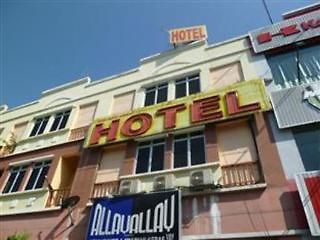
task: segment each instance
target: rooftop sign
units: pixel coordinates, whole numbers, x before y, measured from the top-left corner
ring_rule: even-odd
[[[268,110],[271,108],[262,80],[252,80],[239,83],[217,90],[196,94],[171,101],[137,109],[124,115],[108,118],[96,119],[90,127],[85,142],[85,147],[93,147],[127,140],[139,137],[144,137],[157,134],[171,132],[176,130],[206,124],[204,123],[219,121],[250,114],[254,112]]]
[[[170,37],[170,43],[173,44],[179,44],[184,43],[201,40],[207,39],[207,34],[206,27],[205,25],[201,25],[199,26],[195,26],[187,28],[185,28],[173,29],[169,31]]]
[[[252,31],[249,34],[252,45],[255,53],[260,53],[272,49],[287,45],[297,42],[315,37],[320,36],[320,10],[318,10],[295,18],[289,19],[276,24]]]

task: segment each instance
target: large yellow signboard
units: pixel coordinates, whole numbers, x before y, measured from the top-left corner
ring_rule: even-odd
[[[126,140],[138,137],[143,137],[161,133],[172,132],[176,130],[204,124],[210,122],[219,121],[250,114],[259,111],[265,111],[271,108],[262,79],[258,79],[239,83],[220,89],[196,94],[175,100],[138,109],[122,115],[109,118],[96,119],[90,127],[85,143],[85,147],[93,147]]]

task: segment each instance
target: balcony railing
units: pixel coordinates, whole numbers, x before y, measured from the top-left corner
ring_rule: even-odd
[[[83,127],[72,129],[71,130],[69,138],[69,141],[73,141],[83,139],[85,136],[89,128],[89,126],[84,126],[86,127]]]
[[[260,182],[261,178],[260,172],[259,171],[257,162],[246,162],[248,163],[233,164],[231,165],[221,166],[222,174],[222,183],[223,187],[228,187],[241,186],[255,184],[259,182]]]
[[[114,194],[118,193],[119,185],[119,181],[111,181],[113,182],[108,182],[98,183],[94,185],[94,187],[91,198],[98,198],[103,197]]]
[[[47,207],[56,207],[61,205],[62,201],[68,197],[70,193],[70,188],[63,188],[59,189],[54,189],[49,191],[49,198],[47,203]]]

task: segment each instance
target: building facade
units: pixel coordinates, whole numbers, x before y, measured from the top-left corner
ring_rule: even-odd
[[[172,189],[179,189],[179,231],[180,239],[316,239],[298,192],[294,177],[298,173],[320,169],[309,141],[316,142],[320,135],[304,136],[318,132],[319,113],[312,115],[315,119],[302,128],[285,125],[285,130],[279,123],[277,97],[283,91],[299,88],[300,79],[309,84],[309,75],[290,81],[278,80],[275,70],[282,53],[270,48],[273,55],[257,51],[252,32],[247,35],[209,46],[206,41],[198,41],[140,60],[139,67],[124,73],[97,81],[86,78],[43,92],[37,101],[12,109],[1,106],[0,136],[3,140],[0,161],[0,239],[16,233],[29,233],[31,239],[90,239],[89,226],[94,225],[90,212],[101,199],[116,199],[120,196],[148,195],[153,192],[160,193]],[[311,48],[299,49],[299,54],[305,58],[316,58],[309,52],[317,54],[317,36],[310,39]],[[109,239],[100,226],[96,239]],[[312,21],[308,31],[318,29]],[[311,84],[317,84],[320,78],[312,78]],[[265,34],[261,39],[265,41],[270,34]],[[309,101],[317,104],[318,97]],[[134,231],[127,239],[134,239]],[[271,69],[267,76],[262,71]],[[305,96],[312,98],[314,94],[310,93]],[[70,199],[78,199],[71,203]]]
[[[265,80],[273,108],[274,115],[270,118],[275,139],[287,180],[293,189],[298,188],[312,234],[316,236],[320,236],[320,209],[318,204],[320,197],[319,185],[320,165],[319,157],[320,149],[320,94],[320,45],[320,4],[315,4],[298,10],[283,14],[283,21],[251,32],[249,34],[256,56],[262,57],[257,63],[259,70],[265,74]]]

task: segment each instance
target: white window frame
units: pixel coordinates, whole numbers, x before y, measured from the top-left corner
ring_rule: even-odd
[[[146,145],[140,146],[137,147],[136,155],[135,168],[134,174],[142,174],[155,172],[157,171],[151,171],[152,164],[152,160],[153,148],[155,146],[164,145],[164,154],[163,165],[164,167],[165,157],[166,147],[167,139],[165,138],[164,137],[163,142],[155,143],[153,142],[159,140],[157,139],[150,140],[150,144]],[[143,148],[148,148],[149,150],[148,168],[147,172],[137,173],[136,173],[138,161],[139,151],[141,149],[145,149]],[[166,169],[161,169],[163,170],[156,170],[158,171],[162,171]],[[140,142],[140,144],[143,143],[145,142]]]
[[[38,117],[33,120],[33,123],[31,131],[29,135],[29,137],[35,137],[41,135],[45,133],[47,128],[48,128],[48,124],[49,126],[51,116],[49,115],[45,115],[47,116]],[[31,136],[32,133],[36,125],[36,122],[41,119],[41,122],[35,134]],[[44,129],[42,133],[39,134],[39,131],[42,127],[43,123],[46,118],[48,118],[48,120]]]
[[[34,190],[39,180],[39,178],[42,173],[44,168],[48,166],[49,166],[49,169],[52,162],[51,160],[47,160],[40,163],[42,164],[38,166],[32,166],[32,170],[31,170],[25,185],[24,188],[25,192],[26,191]],[[38,168],[42,168],[41,169],[38,173],[34,182],[31,188],[27,190],[26,189],[27,186],[29,182],[33,172],[36,168],[37,170]],[[37,164],[36,162],[35,164]]]
[[[31,124],[31,130],[29,133],[28,137],[31,138],[43,135],[43,134],[57,132],[57,131],[61,131],[68,128],[70,120],[71,117],[73,113],[72,109],[74,108],[72,107],[68,108],[63,109],[40,116],[34,118]],[[58,126],[56,130],[51,130],[52,127],[56,116],[60,113],[64,113],[68,111],[70,111],[68,119],[64,128],[60,129],[59,128],[60,124],[61,124],[63,117],[61,118]],[[42,119],[42,121],[36,133],[32,137],[31,134],[32,132],[38,119]],[[40,134],[38,133],[43,123],[43,120],[48,117],[50,117],[49,118],[43,132]]]
[[[58,113],[53,114],[53,120],[49,131],[52,132],[58,131],[66,128],[71,114],[71,109],[67,109],[69,110],[62,111],[56,112]],[[62,121],[67,112],[69,112],[68,114],[68,118],[66,124],[64,128],[60,128]],[[55,130],[51,130],[56,119],[59,114],[62,114],[58,124]]]
[[[175,80],[175,89],[177,85],[184,84],[185,82],[186,86],[186,95],[184,96],[189,96],[190,94],[189,86],[190,82],[195,80],[196,78],[199,82],[199,86],[200,90],[199,92],[201,92],[201,88],[200,73],[195,73],[195,74],[191,74],[183,78]],[[175,90],[175,99],[182,98],[180,97],[177,98],[176,93],[176,88]],[[190,77],[195,75],[197,74],[197,76],[198,77],[194,77],[192,78]]]
[[[157,101],[158,97],[158,91],[165,88],[167,89],[167,100],[165,101],[168,101],[168,94],[169,88],[169,84],[168,82],[164,82],[153,86],[145,87],[145,94],[144,103],[144,107],[149,106],[151,106],[159,103]],[[145,105],[145,102],[147,98],[147,93],[149,93],[150,92],[155,92],[155,96],[154,99],[153,104],[149,105]],[[163,85],[166,84],[165,86],[160,86]],[[153,89],[150,89],[151,88]]]
[[[13,166],[13,168],[18,168],[17,170],[13,170],[13,169],[9,171],[11,173],[9,174],[8,174],[7,178],[3,187],[1,190],[1,194],[6,194],[13,193],[12,190],[16,183],[18,178],[19,178],[20,175],[23,170],[25,171],[25,175],[26,174],[29,166],[27,165],[23,165],[19,166]],[[14,180],[9,189],[6,193],[3,192],[5,189],[7,185],[12,173],[15,173],[13,172],[18,172],[18,173],[14,179]],[[18,189],[22,187],[20,186],[19,186]],[[22,181],[21,184],[23,184]],[[23,179],[25,176],[24,174],[24,176]]]
[[[204,142],[204,150],[205,162],[202,164],[206,164],[207,162],[206,142],[206,140],[205,135],[203,131],[200,131],[203,133],[195,136],[191,136],[194,132],[189,133],[185,133],[177,134],[173,137],[172,145],[173,143],[172,150],[173,158],[172,165],[172,169],[178,169],[195,166],[202,165],[200,164],[192,165],[191,162],[191,140],[194,139],[199,138],[203,138]],[[179,167],[174,167],[175,159],[175,142],[185,141],[186,139],[187,141],[187,164],[188,164],[187,166]],[[175,136],[183,135],[186,134],[187,134],[187,137],[183,138],[175,139]]]

